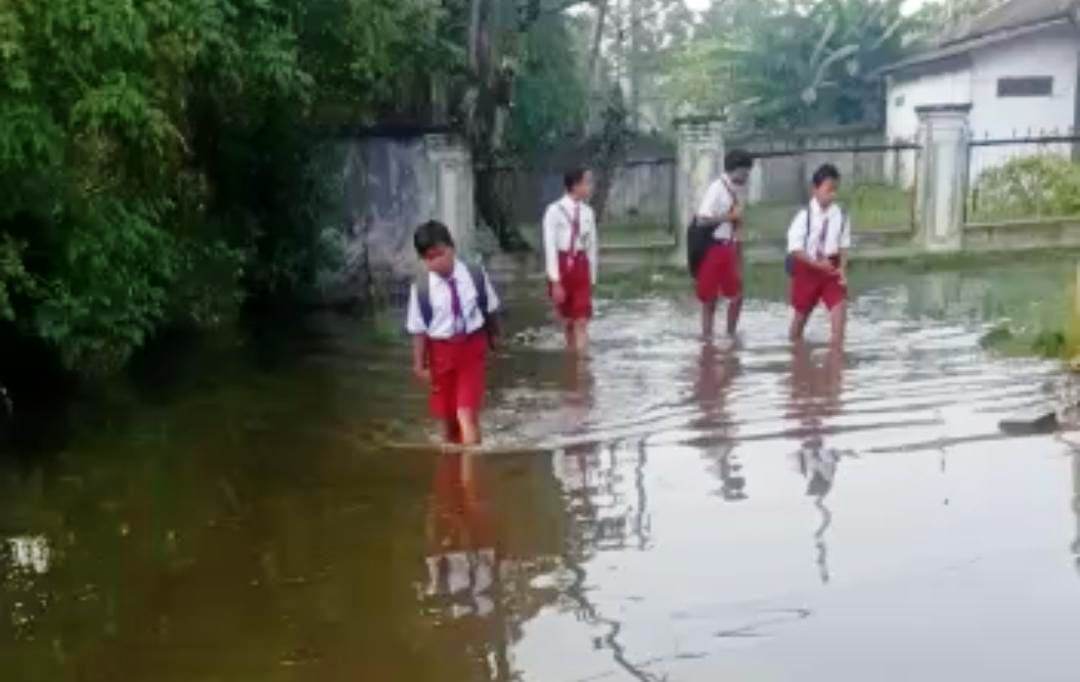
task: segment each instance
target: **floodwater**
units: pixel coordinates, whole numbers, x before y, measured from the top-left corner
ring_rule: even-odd
[[[420,421],[424,395],[409,379],[405,347],[373,343],[364,323],[323,316],[271,333],[144,362],[153,368],[33,452],[0,458],[0,674],[4,680],[134,681],[361,680],[585,682],[631,680],[1080,680],[1080,454],[1058,435],[1007,438],[997,431],[1000,418],[1061,404],[1075,391],[1055,363],[994,357],[979,348],[978,338],[999,319],[1000,269],[915,275],[877,270],[859,276],[847,351],[836,355],[818,343],[794,352],[784,340],[787,312],[774,292],[748,302],[741,346],[720,350],[695,341],[696,311],[686,292],[600,300],[592,360],[569,360],[535,297],[541,286],[520,272],[505,283],[513,340],[493,363],[487,429],[492,452],[461,457],[418,446],[433,430]],[[1050,287],[1065,286],[1054,268],[1038,270]],[[820,342],[827,330],[817,318],[809,335]]]

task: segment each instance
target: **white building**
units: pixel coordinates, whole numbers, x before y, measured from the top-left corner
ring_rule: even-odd
[[[937,47],[885,68],[887,100],[886,113],[887,137],[892,141],[914,141],[918,128],[917,108],[924,105],[961,104],[971,105],[970,122],[973,137],[994,139],[1071,133],[1080,123],[1078,76],[1080,69],[1080,0],[1009,0],[974,18],[945,37]],[[976,148],[972,158],[971,177],[1016,155],[1049,151],[1069,153],[1071,145],[1025,145]]]

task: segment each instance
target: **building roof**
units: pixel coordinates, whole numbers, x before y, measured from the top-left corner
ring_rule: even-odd
[[[883,68],[880,73],[890,73],[966,54],[973,49],[1037,32],[1049,27],[1074,23],[1080,17],[1080,0],[1007,0],[960,24],[940,39],[936,47]]]

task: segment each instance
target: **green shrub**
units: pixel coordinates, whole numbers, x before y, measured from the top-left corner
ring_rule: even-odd
[[[286,298],[310,285],[324,249],[325,207],[337,172],[321,167],[311,111],[320,103],[348,100],[351,121],[360,121],[405,96],[403,89],[426,81],[431,70],[418,67],[429,55],[439,4],[415,0],[8,0],[0,3],[0,318],[20,335],[46,341],[70,369],[92,373],[115,369],[164,324],[213,325],[225,320],[247,296]]]
[[[1059,155],[1043,154],[1013,159],[1001,166],[984,171],[977,180],[973,197],[973,212],[977,218],[990,220],[1017,219],[1041,216],[1064,216],[1080,214],[1080,166]]]

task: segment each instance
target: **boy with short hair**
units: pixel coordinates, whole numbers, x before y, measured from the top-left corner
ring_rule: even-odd
[[[447,225],[430,220],[417,228],[413,243],[426,271],[411,287],[406,322],[407,331],[413,336],[413,371],[418,378],[430,386],[429,406],[433,416],[445,423],[447,442],[469,446],[480,444],[479,414],[485,390],[486,354],[494,331],[492,317],[499,309],[499,300],[488,276],[482,268],[468,266],[457,258],[453,240]]]
[[[543,235],[545,264],[549,293],[558,315],[565,325],[565,334],[568,348],[582,354],[588,346],[588,324],[592,314],[592,287],[597,283],[598,257],[598,238],[594,213],[586,203],[592,192],[592,172],[584,168],[574,168],[564,175],[565,196],[547,207],[543,220]]]
[[[842,175],[833,164],[823,164],[812,176],[812,197],[808,206],[798,213],[788,229],[789,268],[791,277],[790,297],[794,313],[790,331],[791,341],[801,341],[809,316],[819,302],[823,302],[830,314],[831,341],[834,346],[842,345],[846,330],[846,310],[847,290],[846,269],[851,242],[850,223],[845,213],[835,201]]]
[[[753,165],[752,154],[740,149],[734,149],[724,157],[725,172],[709,186],[695,215],[692,228],[699,243],[691,246],[691,267],[695,276],[697,296],[702,305],[702,335],[707,340],[713,338],[716,307],[719,297],[728,298],[727,332],[730,337],[735,337],[742,309],[743,291],[741,256],[739,241],[743,215],[743,208],[736,192],[747,185]]]

